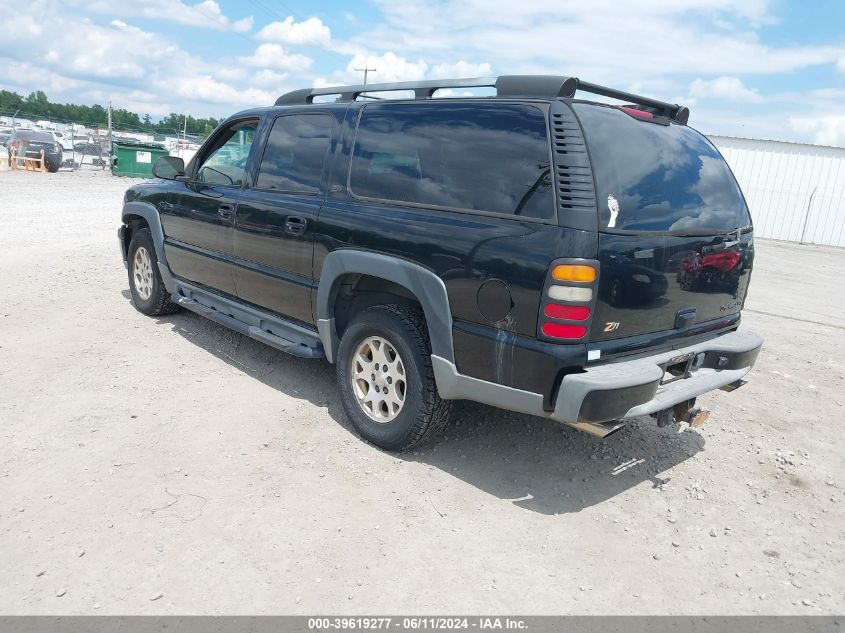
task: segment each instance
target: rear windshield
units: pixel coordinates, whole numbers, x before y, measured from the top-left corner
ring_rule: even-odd
[[[713,145],[701,134],[687,126],[676,124],[663,125],[639,120],[616,108],[577,103],[573,106],[583,126],[597,186],[600,230],[697,234],[728,231],[750,225],[748,211],[738,186],[727,165]]]

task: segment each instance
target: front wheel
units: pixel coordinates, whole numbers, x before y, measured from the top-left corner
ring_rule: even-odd
[[[430,347],[424,317],[418,308],[399,305],[382,305],[367,309],[354,318],[344,333],[339,348],[337,367],[337,381],[344,409],[360,435],[377,446],[390,450],[407,450],[439,434],[448,422],[450,402],[442,400],[437,393],[431,361]]]
[[[129,285],[133,303],[138,310],[146,315],[157,316],[176,312],[179,308],[171,299],[158,270],[153,241],[149,229],[142,229],[134,231],[129,245],[127,258]]]

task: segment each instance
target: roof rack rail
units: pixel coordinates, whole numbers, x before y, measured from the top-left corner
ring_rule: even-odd
[[[316,96],[339,95],[342,102],[354,101],[364,93],[399,91],[413,91],[415,99],[430,99],[437,90],[451,88],[495,87],[498,97],[572,98],[578,90],[611,98],[646,107],[654,113],[685,124],[689,119],[689,108],[583,81],[574,77],[547,75],[503,75],[496,77],[460,79],[450,79],[339,86],[300,89],[283,94],[276,100],[275,105],[311,104]]]

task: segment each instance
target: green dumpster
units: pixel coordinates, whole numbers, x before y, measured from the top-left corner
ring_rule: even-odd
[[[119,176],[151,178],[153,165],[160,156],[168,155],[168,151],[162,146],[157,144],[142,144],[113,142],[114,159],[112,167],[112,174]]]

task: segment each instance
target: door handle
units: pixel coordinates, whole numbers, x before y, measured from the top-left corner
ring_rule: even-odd
[[[285,228],[286,232],[293,235],[302,235],[305,231],[307,222],[304,218],[296,216],[289,216],[286,221]]]
[[[234,205],[228,204],[222,204],[218,209],[218,214],[221,219],[227,220],[231,220],[234,214]]]

